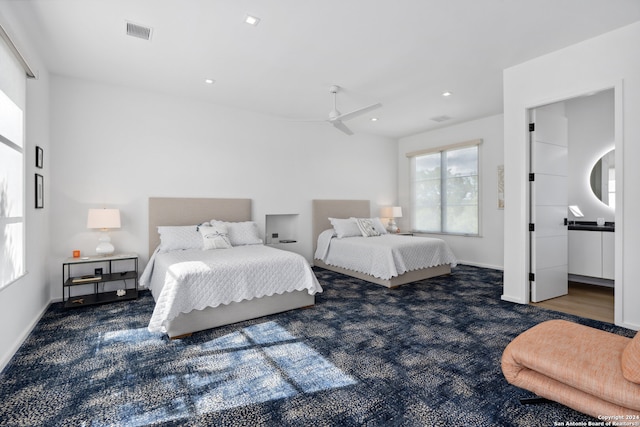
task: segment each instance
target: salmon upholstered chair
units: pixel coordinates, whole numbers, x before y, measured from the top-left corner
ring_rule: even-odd
[[[563,320],[552,320],[538,324],[516,337],[505,349],[502,356],[502,371],[507,381],[511,384],[530,391],[543,398],[555,401],[581,412],[603,420],[603,417],[632,416],[635,421],[640,421],[634,416],[640,416],[640,332],[633,339]]]

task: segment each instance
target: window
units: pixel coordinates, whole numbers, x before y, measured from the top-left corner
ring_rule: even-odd
[[[0,289],[13,282],[25,274],[25,199],[24,128],[24,109],[26,94],[26,73],[30,78],[34,76],[2,27],[0,25],[0,62],[2,69],[0,76]]]
[[[479,147],[481,140],[473,141],[439,149],[410,153],[406,155],[411,159],[412,183],[411,193],[412,197],[412,227],[415,231],[433,233],[479,235]]]
[[[0,288],[14,281],[24,273],[24,250],[23,246],[24,236],[24,185],[22,136],[23,132],[23,116],[21,111],[4,92],[0,91],[0,114],[2,118],[0,122],[0,238]]]

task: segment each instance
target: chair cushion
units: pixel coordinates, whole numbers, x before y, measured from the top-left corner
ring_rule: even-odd
[[[628,345],[624,349],[621,362],[623,375],[626,380],[640,384],[640,332],[638,332]]]
[[[622,372],[622,354],[632,340],[626,337],[571,322],[556,319],[541,323],[520,334],[506,347],[502,357],[502,369],[505,377],[510,384],[532,391],[539,396],[556,401],[581,412],[594,416],[619,413],[640,415],[640,385],[626,379]]]

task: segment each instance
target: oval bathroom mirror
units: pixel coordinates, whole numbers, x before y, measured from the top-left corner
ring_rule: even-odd
[[[611,150],[598,160],[591,171],[590,180],[591,189],[598,199],[606,205],[612,208],[615,208],[615,150]]]

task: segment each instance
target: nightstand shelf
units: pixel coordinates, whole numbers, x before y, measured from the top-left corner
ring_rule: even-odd
[[[67,258],[63,264],[63,302],[65,308],[79,307],[89,305],[101,304],[119,301],[136,299],[138,295],[138,256],[134,254],[118,254],[109,256],[99,256],[79,258]],[[119,290],[124,290],[124,295],[118,296],[118,291],[104,291],[106,284],[122,281],[122,285]],[[95,274],[78,274],[81,268],[86,269],[93,266]],[[73,288],[85,293],[71,296]],[[101,268],[103,272],[95,273],[95,267]],[[93,292],[86,293],[89,287],[93,287]],[[113,271],[123,269],[123,271]]]
[[[299,214],[267,214],[265,217],[265,243],[268,245],[277,245],[294,244],[298,242],[297,234]]]
[[[119,297],[116,291],[112,291],[76,296],[72,297],[66,301],[64,307],[67,308],[101,304],[127,300],[137,299],[138,295],[138,291],[135,289],[126,289],[126,295]]]

